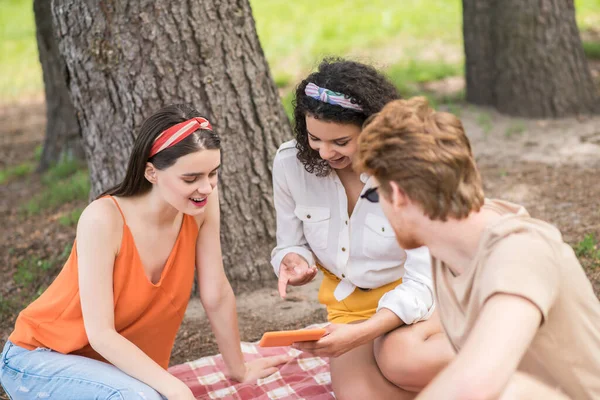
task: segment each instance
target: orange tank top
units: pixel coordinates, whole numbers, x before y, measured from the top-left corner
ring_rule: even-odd
[[[110,197],[115,202],[123,218],[123,235],[119,252],[115,259],[113,277],[114,299],[114,319],[116,331],[134,344],[165,369],[168,365],[176,334],[182,321],[190,296],[195,272],[195,252],[198,227],[193,216],[184,215],[178,236],[165,265],[159,283],[153,284],[148,280],[132,236],[122,211],[115,199]],[[79,293],[76,239],[70,256],[62,270],[54,281],[42,295],[19,314],[14,330],[8,339],[15,344],[31,350],[41,346],[65,354],[74,354],[105,361],[90,345],[84,327]]]

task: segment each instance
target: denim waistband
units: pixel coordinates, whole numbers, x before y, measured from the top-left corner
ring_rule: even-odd
[[[0,358],[4,364],[5,362],[6,364],[5,358],[6,360],[6,355],[9,351],[14,345],[11,341],[7,340],[3,348]]]
[[[0,358],[1,359],[3,364],[8,364],[9,359],[18,354],[19,354],[30,351],[17,345],[10,341],[7,341],[4,346],[1,357]]]

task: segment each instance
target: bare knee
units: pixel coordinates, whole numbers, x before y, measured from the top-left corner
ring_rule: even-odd
[[[377,364],[383,376],[393,384],[407,391],[419,391],[427,385],[439,371],[447,365],[454,355],[450,344],[441,332],[439,321],[429,320],[412,325],[401,327],[376,340],[374,348],[374,353]]]
[[[374,353],[377,364],[383,376],[395,385],[407,391],[417,391],[421,389],[423,380],[421,363],[419,361],[418,352],[414,352],[421,340],[409,330],[397,330],[379,338],[375,342]]]

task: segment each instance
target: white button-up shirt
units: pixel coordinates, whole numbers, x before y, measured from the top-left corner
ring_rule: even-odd
[[[295,140],[281,145],[275,157],[273,169],[274,202],[277,216],[277,247],[273,250],[271,262],[277,276],[283,258],[292,251],[305,258],[310,266],[315,264],[315,260],[341,280],[333,294],[339,302],[347,297],[357,288],[375,289],[403,278],[403,282],[380,299],[378,309],[387,308],[393,312],[408,325],[428,318],[434,310],[434,298],[430,254],[426,247],[404,251],[397,243],[394,232],[379,204],[359,198],[352,213],[348,217],[348,202],[344,186],[335,172],[326,177],[319,177],[306,171],[296,156]],[[371,187],[371,179],[363,174],[360,179],[366,184],[361,194]]]

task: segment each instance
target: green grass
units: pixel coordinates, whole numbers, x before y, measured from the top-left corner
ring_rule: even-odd
[[[35,33],[35,26],[32,0],[0,0],[0,100],[11,100],[20,97],[39,93],[43,88],[43,82],[41,72],[41,67],[39,63]]]
[[[60,255],[48,258],[43,258],[36,255],[31,255],[24,258],[17,264],[16,270],[12,278],[19,290],[6,297],[0,294],[0,320],[7,321],[15,317],[18,312],[38,297],[44,292],[51,280],[58,272],[71,253],[72,243],[68,243],[65,247]]]
[[[34,161],[27,161],[17,165],[8,167],[0,170],[0,185],[6,184],[14,179],[21,178],[29,175],[34,172],[37,164],[40,160],[42,151],[42,145],[37,145],[34,151]],[[62,169],[65,167],[61,166],[60,168]]]
[[[80,162],[76,160],[63,160],[63,161],[51,167],[42,175],[41,180],[44,187],[43,192],[37,195],[29,201],[22,207],[22,211],[29,216],[38,214],[46,209],[51,209],[74,200],[82,199],[87,199],[90,189],[89,177],[84,165]],[[60,218],[59,222],[66,226],[75,225],[82,211],[74,210],[73,212]]]
[[[271,0],[250,0],[262,46],[275,76],[291,68],[299,66],[303,69],[311,69],[317,60],[326,55],[343,55],[357,49],[368,49],[387,45],[392,41],[398,43],[398,47],[415,49],[424,44],[436,41],[454,44],[459,47],[461,43],[461,2],[457,0],[406,0],[399,2],[392,2],[385,0],[356,0],[352,1],[338,0],[319,1],[315,0],[289,1]]]
[[[15,314],[21,310],[25,304],[14,296],[12,295],[5,297],[0,293],[0,320],[6,321],[15,316]]]
[[[274,77],[274,81],[277,87],[280,88],[284,88],[290,86],[294,84],[293,79],[294,81],[294,77],[292,75],[284,73],[281,73]]]
[[[395,64],[387,71],[389,78],[400,87],[405,82],[423,83],[442,79],[453,76],[462,75],[463,71],[462,65],[452,64],[446,63],[442,60],[432,62],[409,60],[408,62]]]
[[[312,0],[292,1],[270,0],[250,0],[260,40],[278,87],[287,87],[294,84],[299,77],[314,68],[319,59],[327,55],[354,55],[365,61],[388,66],[401,60],[410,65],[410,59],[420,62],[439,58],[451,53],[462,59],[462,4],[460,0],[407,0],[394,2],[386,0],[336,0],[320,1]],[[0,0],[0,102],[12,101],[20,97],[40,93],[43,85],[37,50],[32,0]],[[575,0],[577,22],[582,30],[600,27],[600,0]]]
[[[29,258],[23,260],[17,265],[17,269],[13,277],[16,284],[21,287],[26,287],[30,286],[33,281],[36,280],[37,276],[46,272],[53,266],[53,262],[50,260],[46,260],[35,257]]]
[[[44,145],[40,144],[36,146],[34,150],[34,158],[38,163],[41,159],[41,158],[43,150],[43,146]]]
[[[600,0],[575,0],[576,16],[577,23],[580,30],[585,30],[594,28],[597,29],[600,27]]]
[[[584,41],[583,44],[583,48],[586,55],[589,59],[591,59],[600,60],[600,42],[596,42]]]
[[[57,181],[67,178],[71,176],[81,169],[85,168],[85,166],[82,162],[77,160],[72,159],[70,160],[65,160],[49,168],[43,176],[42,181],[44,184],[49,185]]]
[[[21,178],[28,175],[34,171],[34,164],[30,162],[24,162],[24,163],[11,167],[0,170],[0,185],[5,184],[14,179]]]
[[[445,110],[446,111],[454,115],[459,118],[461,118],[463,109],[463,107],[455,103],[451,103],[446,105]]]
[[[491,115],[487,112],[480,112],[476,119],[477,124],[482,128],[484,135],[485,136],[489,135],[492,129],[492,122]]]
[[[600,244],[593,233],[589,233],[578,243],[573,247],[576,254],[580,260],[584,268],[594,270],[600,267]]]
[[[512,123],[506,128],[505,135],[506,138],[510,138],[513,136],[522,134],[526,129],[526,124],[522,121],[517,121]]]
[[[286,113],[290,121],[293,121],[293,104],[292,104],[294,97],[295,93],[294,91],[290,91],[285,95],[284,95],[282,99],[281,98]]]
[[[581,241],[574,246],[575,253],[579,257],[589,257],[600,261],[600,249],[597,241],[594,234],[590,233],[585,236]]]
[[[77,224],[78,220],[81,215],[83,211],[83,208],[77,208],[60,217],[58,221],[61,225],[69,227],[71,226],[75,226]]]
[[[401,94],[405,97],[412,96],[423,92],[417,85],[423,83],[443,79],[452,76],[460,76],[463,72],[463,68],[462,64],[452,64],[446,63],[441,60],[436,62],[420,61],[411,60],[407,62],[399,63],[392,66],[388,69],[387,74],[391,80],[398,88]]]
[[[43,191],[28,202],[22,207],[22,211],[28,216],[36,215],[44,210],[54,208],[66,203],[76,200],[84,200],[88,197],[90,189],[89,177],[86,170],[79,170],[70,177],[50,183]]]

